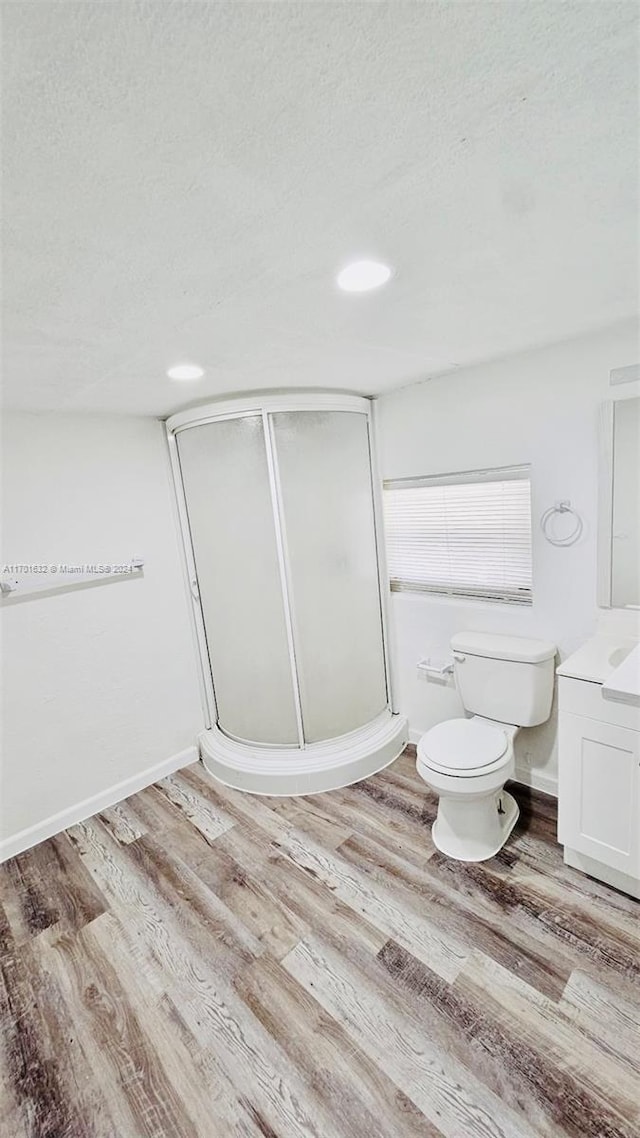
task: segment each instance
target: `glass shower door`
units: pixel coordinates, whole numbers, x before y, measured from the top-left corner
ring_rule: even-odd
[[[262,416],[254,414],[194,426],[177,434],[177,444],[197,573],[220,728],[234,738],[263,744],[298,745],[299,737],[292,671],[287,632],[270,481]]]
[[[387,697],[367,419],[362,413],[307,411],[276,412],[270,416],[278,473],[284,538],[288,559],[289,590],[292,612],[295,651],[305,742],[314,743],[348,733],[370,722],[387,707]]]

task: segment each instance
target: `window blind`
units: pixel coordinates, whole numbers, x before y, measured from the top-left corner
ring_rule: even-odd
[[[513,467],[496,470],[468,472],[460,474],[389,481],[384,483],[384,511],[387,557],[391,588],[395,591],[408,590],[528,604],[532,602],[530,467]]]

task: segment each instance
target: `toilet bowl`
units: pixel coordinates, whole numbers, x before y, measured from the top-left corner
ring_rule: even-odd
[[[443,853],[457,860],[475,862],[489,859],[499,852],[517,821],[519,810],[514,798],[502,788],[514,772],[513,740],[518,731],[516,726],[491,722],[476,716],[469,719],[452,719],[438,725],[421,737],[417,750],[417,771],[424,781],[439,797],[437,817],[432,828],[433,843]]]
[[[463,706],[471,718],[458,718],[439,723],[422,736],[417,747],[417,772],[438,797],[438,813],[432,828],[433,843],[443,854],[458,860],[476,862],[494,857],[507,840],[519,816],[518,804],[504,789],[505,782],[515,774],[514,741],[520,729],[540,724],[549,718],[553,691],[555,646],[549,642],[525,638],[474,632],[457,633],[451,640],[456,682]]]

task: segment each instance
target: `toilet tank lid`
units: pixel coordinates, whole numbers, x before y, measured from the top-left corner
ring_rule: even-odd
[[[452,651],[483,657],[511,661],[537,663],[553,658],[556,653],[556,646],[549,641],[505,635],[469,631],[455,634],[451,640]]]

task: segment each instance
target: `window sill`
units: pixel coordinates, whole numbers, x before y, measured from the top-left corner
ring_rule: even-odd
[[[533,611],[533,599],[508,601],[503,599],[476,597],[443,593],[429,592],[422,590],[412,590],[408,589],[394,590],[389,589],[389,595],[393,598],[419,599],[422,601],[444,605],[448,607],[483,608],[487,606],[494,608],[499,608],[506,611],[521,610]]]

